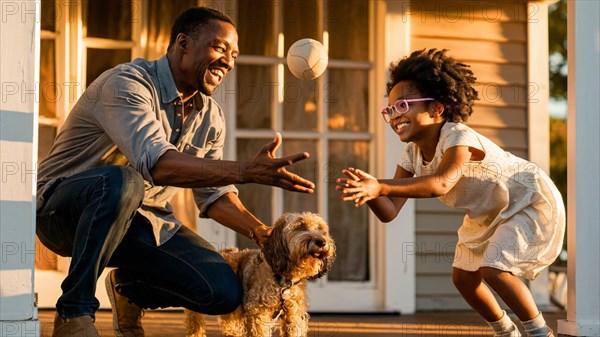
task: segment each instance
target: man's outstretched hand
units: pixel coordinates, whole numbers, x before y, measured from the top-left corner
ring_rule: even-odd
[[[275,154],[282,142],[281,134],[277,132],[272,142],[265,144],[254,158],[244,163],[246,175],[245,182],[276,186],[287,190],[306,193],[313,193],[315,187],[314,183],[295,174],[287,171],[285,167],[293,164],[299,161],[306,159],[310,156],[307,152],[295,154],[276,159]]]

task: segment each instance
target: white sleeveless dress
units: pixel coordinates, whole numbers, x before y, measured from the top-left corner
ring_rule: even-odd
[[[485,137],[463,124],[447,122],[442,128],[434,159],[429,163],[424,163],[420,149],[413,143],[409,143],[405,151],[401,154],[398,165],[416,176],[433,174],[441,162],[443,154],[448,148],[456,146],[466,146],[478,149],[486,153],[482,161],[472,161],[461,167],[462,175],[445,179],[458,179],[456,185],[446,194],[438,199],[450,207],[464,209],[466,213],[463,223],[458,231],[458,241],[455,252],[453,267],[468,271],[476,271],[483,266],[496,268],[532,280],[546,267],[554,261],[562,249],[565,226],[565,210],[561,195],[551,180],[536,164],[525,160],[505,151]]]

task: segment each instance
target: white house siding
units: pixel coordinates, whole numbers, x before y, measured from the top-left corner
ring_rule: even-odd
[[[33,289],[33,272],[35,255],[34,236],[34,196],[35,176],[34,155],[37,149],[37,133],[35,129],[38,97],[36,87],[39,69],[39,26],[36,22],[38,12],[35,6],[29,6],[24,2],[3,2],[1,7],[2,19],[0,26],[1,43],[0,54],[0,81],[1,85],[0,116],[0,243],[1,250],[0,269],[0,336],[39,336],[39,324]]]
[[[477,78],[476,88],[479,92],[480,98],[475,107],[475,111],[468,124],[507,150],[524,158],[528,158],[528,110],[526,93],[528,89],[527,68],[527,34],[528,2],[507,2],[499,1],[449,1],[415,1],[410,5],[411,50],[427,48],[449,49],[450,54],[470,65]],[[416,242],[419,249],[416,260],[417,310],[459,310],[469,308],[452,284],[451,277],[451,268],[456,240],[456,232],[462,221],[463,213],[449,208],[434,199],[416,201]]]

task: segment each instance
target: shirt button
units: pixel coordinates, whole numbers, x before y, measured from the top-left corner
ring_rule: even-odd
[[[190,148],[189,144],[188,146],[187,144],[185,147],[186,150]]]
[[[180,117],[181,117],[181,113],[177,113],[177,116]]]
[[[179,128],[174,131],[179,132],[180,132],[180,129]]]

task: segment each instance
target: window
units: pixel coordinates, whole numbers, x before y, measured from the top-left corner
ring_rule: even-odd
[[[56,4],[51,0],[41,0],[41,20],[40,63],[39,104],[39,136],[38,161],[42,159],[49,151],[61,120],[62,115],[62,111],[58,111],[57,102],[63,98],[63,87],[60,83],[60,74],[57,74],[57,35],[56,31],[57,21],[57,11]]]
[[[57,112],[57,102],[60,98],[59,93],[62,87],[58,84],[57,75],[56,42],[57,38],[56,29],[56,4],[51,0],[41,0],[41,7],[40,75],[39,92],[39,112],[38,135],[38,162],[42,160],[48,153],[52,145],[57,132],[61,117],[61,112]],[[43,258],[36,259],[36,268],[47,270],[55,270],[57,266],[58,257],[43,246],[36,237],[36,256]]]
[[[356,209],[350,204],[339,202],[339,192],[335,190],[335,178],[339,177],[342,168],[353,166],[369,169],[372,138],[369,122],[369,77],[372,67],[369,57],[369,1],[360,0],[344,1],[288,0],[275,2],[266,0],[250,1],[238,0],[237,20],[241,54],[236,69],[237,78],[236,89],[237,94],[235,120],[236,155],[238,160],[250,159],[259,149],[261,145],[271,140],[275,131],[281,131],[284,139],[280,156],[306,151],[311,153],[311,158],[295,165],[292,170],[317,183],[316,195],[306,195],[263,186],[249,185],[239,186],[241,199],[248,208],[263,221],[271,223],[284,212],[311,211],[325,215],[338,245],[338,258],[333,270],[328,274],[328,279],[335,281],[366,281],[370,279],[369,264],[369,219],[367,207]],[[329,52],[329,66],[325,74],[313,81],[303,81],[294,77],[284,64],[286,51],[296,40],[308,37],[323,42]],[[238,234],[238,246],[252,246],[247,239]]]
[[[85,74],[81,75],[87,86],[103,72],[121,63],[129,62],[132,58],[132,50],[136,44],[133,38],[133,25],[142,19],[134,11],[140,10],[139,3],[129,0],[83,0],[81,17],[83,24],[83,44],[85,48]]]
[[[38,162],[42,161],[50,150],[60,127],[86,85],[90,83],[104,71],[120,63],[130,61],[138,44],[135,40],[140,38],[141,10],[141,1],[103,0],[66,1],[41,0],[41,20],[39,104],[39,117]],[[46,249],[38,240],[37,243],[38,256],[42,257],[36,260],[36,268],[44,270],[54,270],[59,268],[57,256]]]

